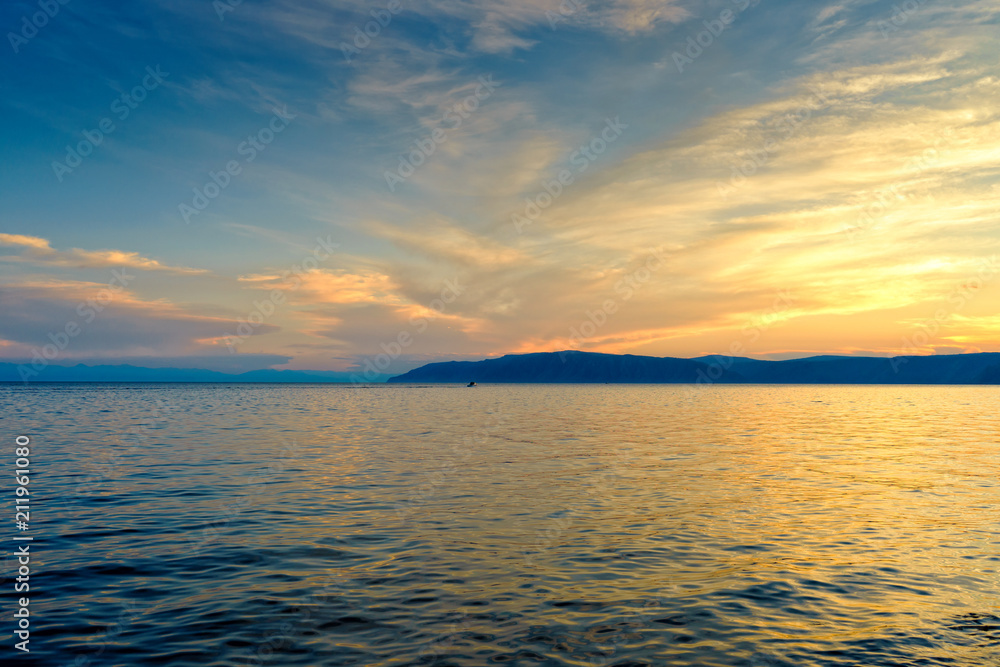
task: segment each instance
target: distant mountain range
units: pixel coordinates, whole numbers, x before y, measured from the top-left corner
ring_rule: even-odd
[[[566,351],[505,356],[481,361],[455,361],[428,364],[387,380],[396,383],[640,383],[933,384],[1000,384],[1000,353],[878,358],[872,357],[822,356],[783,361],[764,361],[741,357],[710,356],[688,359]],[[28,382],[172,382],[219,383],[346,383],[356,376],[341,372],[261,369],[235,374],[196,368],[150,368],[124,364],[91,366],[80,364],[73,366],[48,365]],[[18,364],[0,362],[0,382],[22,382]]]
[[[480,383],[764,383],[799,384],[1000,384],[1000,353],[988,353],[928,356],[874,357],[820,356],[784,361],[767,361],[717,355],[688,359],[566,351],[562,352],[511,355],[480,361],[457,361],[428,364],[387,380],[396,383],[453,383],[474,381]]]
[[[320,371],[300,371],[265,369],[233,374],[203,369],[183,368],[150,368],[124,364],[90,366],[80,364],[73,366],[63,366],[49,365],[40,370],[37,375],[26,377],[29,382],[147,382],[272,383],[309,383],[346,382],[346,374]],[[19,364],[0,363],[0,382],[24,382],[19,369]],[[27,363],[24,367],[31,368]]]

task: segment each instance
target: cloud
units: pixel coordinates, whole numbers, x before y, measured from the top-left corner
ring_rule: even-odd
[[[214,345],[203,341],[221,341],[225,335],[232,335],[238,322],[234,319],[193,314],[166,300],[144,300],[127,289],[92,282],[57,280],[40,280],[0,285],[0,307],[6,315],[0,321],[0,338],[11,343],[3,349],[3,357],[27,357],[45,345],[64,339],[59,359],[94,358],[115,359],[127,357],[188,355],[226,350],[220,342]],[[255,331],[260,334],[276,331],[278,327],[262,323]]]
[[[369,322],[369,335],[378,329],[378,322],[421,318],[442,319],[464,330],[476,329],[479,320],[461,315],[456,308],[434,310],[434,301],[448,291],[448,303],[454,303],[449,285],[455,285],[456,281],[445,281],[443,286],[438,282],[430,294],[390,275],[373,270],[358,271],[317,269],[298,276],[267,274],[241,275],[240,280],[250,284],[254,289],[267,290],[278,289],[289,294],[297,319],[305,323],[303,331],[309,335],[340,339],[340,335],[333,333],[348,321],[355,327],[360,323]],[[421,296],[414,296],[414,292],[422,292]]]
[[[947,7],[926,2],[898,30],[883,36],[878,23],[893,16],[891,6],[855,0],[755,10],[729,27],[681,77],[669,68],[669,53],[717,13],[702,7],[688,25],[690,3],[619,0],[580,2],[557,0],[426,0],[409,4],[349,63],[340,50],[384,3],[349,0],[291,0],[242,4],[221,21],[204,5],[181,0],[169,8],[201,33],[190,43],[235,54],[228,60],[197,56],[174,83],[186,126],[176,123],[168,105],[144,107],[131,136],[187,137],[185,149],[147,162],[158,169],[136,198],[156,197],[173,174],[182,193],[223,165],[243,127],[254,130],[260,119],[245,117],[279,99],[302,109],[302,120],[213,207],[222,230],[241,236],[208,260],[221,271],[200,282],[184,277],[204,272],[119,250],[54,249],[47,239],[12,233],[0,237],[13,256],[1,258],[79,277],[72,270],[136,268],[184,278],[143,282],[143,294],[124,294],[103,313],[126,333],[94,354],[136,353],[145,326],[150,343],[174,355],[216,352],[238,317],[276,288],[289,299],[242,349],[293,356],[295,366],[355,363],[424,318],[429,322],[404,358],[566,348],[577,330],[610,301],[618,307],[582,345],[586,349],[672,354],[726,351],[737,340],[764,354],[869,350],[890,352],[997,248],[1000,202],[1000,80],[993,45],[997,4],[974,0]],[[17,315],[17,339],[0,343],[5,353],[58,329],[95,285],[38,281],[13,287],[5,304],[38,304],[37,324]],[[570,155],[618,112],[633,127],[519,234],[510,222],[569,162]],[[269,268],[323,228],[352,250],[337,265],[296,279]],[[959,335],[987,348],[998,341],[984,292],[929,345],[960,348]],[[412,175],[390,192],[383,177],[437,128],[448,133]],[[491,73],[501,86],[456,128],[444,117]],[[663,264],[635,289],[623,290],[655,248],[666,256]],[[460,282],[463,293],[438,316],[432,307],[447,280]],[[793,294],[795,304],[775,315],[771,304],[784,291]],[[183,302],[196,281],[202,306]],[[208,244],[216,224],[199,230]]]
[[[7,234],[0,233],[0,245],[15,246],[21,246],[34,249],[45,252],[51,251],[50,245],[48,241],[42,238],[23,235]]]
[[[412,21],[415,16],[447,33],[455,30],[464,35],[467,48],[471,53],[504,54],[530,49],[538,43],[540,29],[546,33],[565,25],[572,25],[578,29],[594,30],[625,37],[653,30],[662,23],[677,23],[691,16],[679,0],[611,0],[607,2],[580,0],[429,0],[419,3],[404,3],[395,21]],[[325,3],[307,3],[296,0],[273,4],[252,15],[252,20],[265,23],[312,45],[340,52],[343,43],[353,44],[356,30],[372,20],[370,4],[354,0],[329,0]],[[390,23],[372,40],[376,48],[385,48],[391,41],[399,39],[400,28]],[[248,20],[252,13],[241,7]]]
[[[1000,79],[954,52],[808,76],[785,86],[764,102],[711,116],[698,126],[609,167],[586,175],[519,238],[501,218],[507,241],[499,246],[451,223],[402,228],[372,224],[371,231],[440,266],[466,271],[466,281],[474,287],[456,308],[481,321],[473,338],[495,350],[565,349],[572,330],[610,298],[622,308],[586,342],[587,349],[668,353],[702,339],[721,342],[766,312],[776,293],[793,293],[797,305],[769,323],[769,330],[812,318],[868,317],[869,327],[887,312],[912,307],[917,313],[947,295],[955,282],[973,274],[1000,233],[1000,189],[995,185],[1000,154]],[[651,238],[659,240],[670,259],[626,304],[616,288],[642,258]],[[996,334],[987,321],[976,330],[976,343]],[[494,273],[486,267],[508,258],[510,269]],[[405,286],[408,270],[400,264],[392,274]],[[488,309],[504,292],[506,308]],[[772,330],[763,339],[780,340]],[[885,350],[899,345],[886,339]]]
[[[604,16],[597,23],[608,25],[627,34],[649,31],[655,28],[659,23],[678,23],[690,17],[691,13],[678,2],[674,2],[659,0],[617,0],[606,6],[602,3],[598,13]]]
[[[468,2],[460,0],[434,0],[428,5],[435,11],[464,20],[472,29],[474,36],[471,43],[475,49],[489,53],[506,53],[518,48],[525,49],[534,45],[537,41],[518,37],[517,33],[544,26],[547,31],[566,25],[624,35],[631,35],[652,30],[660,23],[678,23],[691,15],[679,2],[672,0],[612,0],[608,2],[589,2],[585,0],[503,0]]]
[[[836,3],[827,6],[820,10],[815,19],[816,24],[821,24],[827,21],[834,16],[842,12],[848,7],[848,3]]]
[[[391,241],[401,247],[411,251],[436,263],[445,262],[451,266],[466,268],[484,266],[499,268],[524,265],[530,259],[524,252],[473,233],[443,218],[438,218],[414,224],[403,227],[381,222],[372,222],[367,225],[367,230],[374,235]]]
[[[0,233],[0,246],[18,247],[24,249],[20,255],[10,256],[0,256],[0,261],[23,262],[46,266],[73,268],[126,268],[165,272],[182,275],[202,275],[210,272],[205,270],[170,266],[142,256],[137,253],[117,250],[102,250],[90,251],[77,248],[61,251],[52,248],[49,241],[38,237]]]
[[[378,303],[390,305],[400,305],[404,302],[395,292],[395,285],[390,277],[376,272],[352,273],[345,270],[326,270],[318,269],[299,275],[279,274],[252,274],[238,277],[241,282],[252,283],[254,288],[265,290],[279,289],[283,291],[294,292],[296,301],[300,303],[321,304],[339,304]]]
[[[511,77],[393,195],[376,203],[383,211],[359,215],[357,233],[391,244],[393,252],[373,251],[368,270],[312,277],[303,290],[310,332],[331,339],[342,350],[371,347],[361,330],[391,338],[407,317],[421,314],[442,280],[458,275],[468,290],[449,309],[454,338],[427,337],[457,354],[566,348],[572,331],[610,299],[620,307],[584,345],[590,349],[668,354],[680,350],[718,352],[766,320],[758,336],[761,353],[803,349],[852,351],[851,343],[825,341],[802,328],[806,322],[832,332],[849,320],[857,331],[899,325],[901,310],[916,318],[974,266],[997,236],[998,84],[995,66],[976,61],[974,45],[959,45],[952,37],[966,29],[954,22],[932,26],[933,49],[922,42],[928,31],[915,20],[889,45],[877,31],[867,2],[844,2],[818,7],[802,20],[823,37],[822,46],[803,51],[789,67],[810,72],[755,94],[754,101],[715,112],[681,131],[637,127],[640,138],[625,137],[632,154],[596,162],[521,236],[511,230],[510,217],[566,161],[586,122]],[[442,0],[412,10],[437,20],[443,13],[459,20],[471,36],[468,45],[440,42],[420,49],[403,34],[382,34],[379,48],[356,65],[347,87],[351,108],[392,120],[394,133],[377,143],[391,169],[413,141],[440,126],[444,113],[476,80],[450,60],[465,49],[509,55],[550,33],[546,11],[558,10],[558,3],[510,0],[486,5]],[[677,3],[615,2],[584,7],[558,24],[557,30],[595,29],[618,35],[643,33],[686,17]],[[618,286],[639,268],[652,247],[667,253],[666,265],[625,300]],[[796,305],[777,316],[769,312],[777,294],[792,292]],[[868,332],[871,349],[890,350],[900,340]],[[410,49],[413,62],[388,57],[387,52]],[[547,89],[550,98],[568,90]],[[784,336],[794,330],[801,343]]]
[[[926,349],[945,349],[949,346],[940,343],[955,343],[961,351],[977,346],[995,347],[1000,326],[1000,315],[963,315],[955,313],[950,315],[939,322],[931,318],[908,322],[913,328],[914,334],[910,336],[910,341],[919,342],[929,338],[931,343],[920,346],[926,353]],[[930,336],[917,337],[917,332],[933,332]]]

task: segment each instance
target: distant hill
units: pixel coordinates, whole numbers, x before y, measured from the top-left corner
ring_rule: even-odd
[[[147,368],[125,364],[88,366],[81,363],[74,366],[62,366],[50,365],[41,370],[37,375],[28,378],[29,382],[244,382],[279,383],[344,382],[343,374],[326,373],[321,371],[300,371],[265,369],[236,374],[231,374],[202,369],[160,368]],[[23,382],[17,364],[0,362],[0,382]]]
[[[392,378],[388,382],[453,383],[474,381],[478,383],[724,383],[826,384],[1000,384],[1000,353],[927,356],[910,356],[890,358],[833,356],[821,356],[785,361],[768,361],[718,355],[689,359],[565,351],[561,352],[513,355],[473,362],[450,362],[432,363]]]

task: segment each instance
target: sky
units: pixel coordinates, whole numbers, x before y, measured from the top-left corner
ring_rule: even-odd
[[[895,356],[1000,350],[1000,39],[1000,5],[993,1],[586,0],[173,0],[169,3],[35,0],[3,3],[0,114],[0,361],[45,364],[112,363],[238,371],[265,368],[394,374],[433,361],[570,349],[676,357],[721,353],[775,359],[825,354]]]

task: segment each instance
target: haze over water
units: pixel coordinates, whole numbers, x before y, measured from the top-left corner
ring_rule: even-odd
[[[23,386],[0,385],[0,411],[9,436],[27,434],[32,439],[32,658],[49,665],[514,665],[867,666],[1000,664],[1000,540],[998,533],[1000,451],[996,388],[981,386],[799,386],[559,385],[491,386],[71,385]]]

